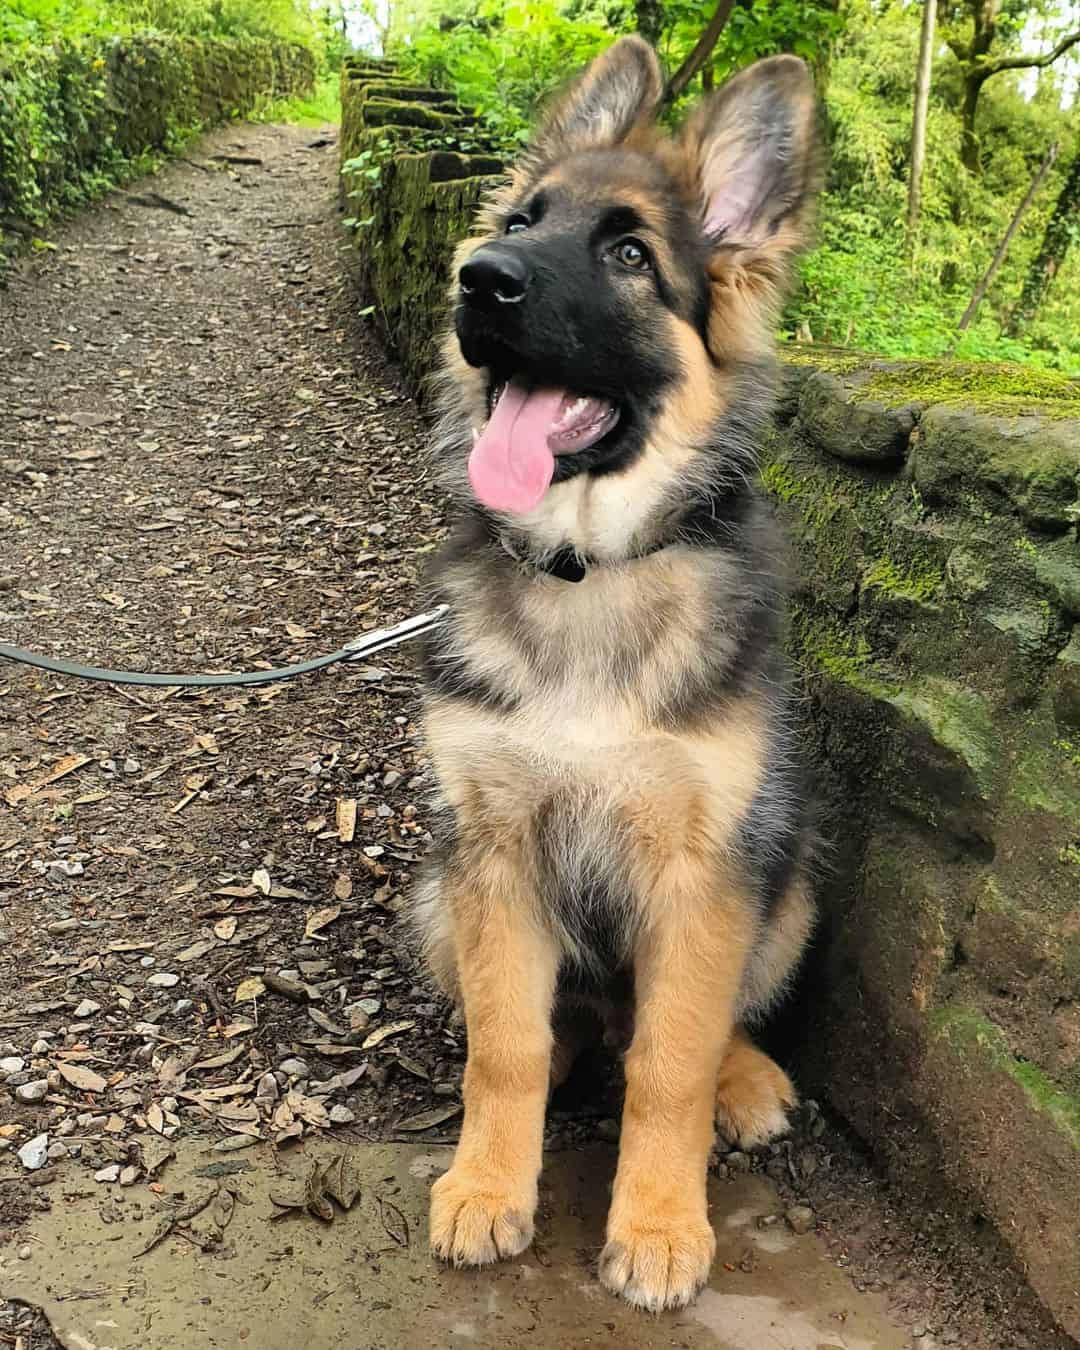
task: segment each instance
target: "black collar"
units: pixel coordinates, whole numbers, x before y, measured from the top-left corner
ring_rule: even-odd
[[[701,547],[732,547],[752,496],[739,484],[716,486],[709,494],[694,502],[680,515],[669,522],[669,532],[655,543],[623,559],[609,561],[580,555],[571,545],[564,545],[553,552],[534,557],[521,547],[520,539],[500,530],[489,517],[488,526],[504,550],[518,563],[566,582],[581,582],[591,568],[639,560],[677,544],[688,544]]]
[[[530,558],[519,553],[505,533],[497,537],[504,549],[515,561],[563,581],[577,583],[583,581],[590,568],[606,565],[600,560],[580,556],[570,545],[565,545],[553,552],[537,558]],[[621,561],[635,561],[655,553],[678,541],[673,539],[659,542]]]

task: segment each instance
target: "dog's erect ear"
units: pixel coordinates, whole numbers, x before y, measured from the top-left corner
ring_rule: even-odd
[[[804,243],[819,179],[819,150],[816,97],[808,67],[795,56],[780,56],[761,60],[739,74],[693,112],[680,137],[700,193],[704,231],[716,243],[755,249],[779,259],[796,251]]]
[[[529,157],[542,163],[579,150],[614,146],[624,141],[635,128],[651,121],[663,87],[659,63],[651,47],[640,38],[629,36],[618,40],[600,56],[556,99],[541,122],[530,146]]]

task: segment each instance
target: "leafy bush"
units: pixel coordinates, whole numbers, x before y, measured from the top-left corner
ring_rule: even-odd
[[[170,149],[193,130],[250,111],[262,97],[305,92],[312,87],[315,61],[306,47],[255,38],[231,39],[142,34],[131,38],[55,42],[48,47],[0,48],[0,222],[40,224],[55,210],[70,207],[129,175],[146,152]]]
[[[312,43],[319,35],[319,26],[308,0],[6,0],[0,11],[0,42],[44,43],[58,37],[116,36],[151,30],[191,36],[254,37]]]
[[[1062,136],[1061,76],[1045,72],[1033,99],[1024,99],[1016,76],[999,76],[982,93],[979,134],[986,149],[982,176],[974,177],[960,164],[959,67],[943,45],[934,66],[920,230],[915,241],[907,240],[906,205],[913,88],[920,10],[905,0],[847,0],[842,9],[826,0],[757,0],[735,6],[710,63],[709,78],[717,83],[759,56],[791,50],[810,61],[824,94],[830,167],[817,248],[802,261],[802,285],[786,313],[782,333],[892,354],[1023,360],[1080,374],[1080,246],[1074,247],[1023,343],[1002,336],[1067,168],[1067,155],[1046,181],[969,331],[958,336],[955,326],[1051,140]],[[477,107],[484,128],[510,152],[520,145],[541,98],[648,11],[656,17],[658,47],[670,71],[682,62],[714,8],[714,0],[538,0],[409,0],[395,6],[390,48],[409,74],[456,92],[465,105]]]

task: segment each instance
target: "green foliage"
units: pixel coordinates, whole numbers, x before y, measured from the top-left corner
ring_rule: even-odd
[[[420,81],[454,90],[465,104],[475,109],[484,127],[507,146],[519,146],[525,140],[532,108],[556,85],[602,50],[610,41],[601,6],[577,5],[571,18],[565,8],[549,0],[530,3],[526,0],[453,0],[440,10],[441,23],[434,21],[413,31],[395,50],[404,71]]]
[[[6,0],[0,11],[0,43],[45,43],[58,37],[117,36],[148,30],[202,37],[255,37],[313,43],[322,35],[319,15],[306,0]]]
[[[145,167],[145,155],[173,150],[195,130],[250,111],[267,95],[299,93],[311,87],[315,60],[305,47],[255,38],[205,38],[147,33],[123,39],[57,40],[43,47],[0,47],[0,219],[41,226],[53,212],[77,205]]]
[[[1034,98],[1024,98],[1017,73],[996,75],[983,89],[977,131],[983,149],[981,177],[967,173],[960,161],[961,71],[956,57],[940,43],[933,76],[919,237],[909,241],[905,228],[913,90],[921,7],[906,0],[847,0],[842,8],[826,0],[756,0],[737,4],[714,52],[708,74],[715,83],[762,55],[793,50],[811,62],[823,91],[830,167],[816,246],[801,262],[801,284],[785,315],[781,334],[891,355],[1018,361],[1080,374],[1080,244],[1073,248],[1040,309],[1019,340],[1004,332],[1063,181],[1068,155],[1047,179],[970,329],[958,336],[955,327],[1051,140],[1068,136],[1061,107],[1064,74],[1056,67],[1040,73]],[[404,0],[392,7],[389,47],[409,76],[454,90],[465,105],[477,108],[488,135],[511,154],[522,142],[541,99],[634,22],[637,6],[626,0]],[[650,7],[659,22],[658,47],[669,71],[680,65],[715,8],[714,0],[665,0]],[[1042,15],[1052,30],[1062,17],[1042,0],[1006,0],[998,26],[995,51],[1018,50],[1020,31],[1029,17]],[[971,25],[964,0],[942,10],[950,33]],[[686,102],[702,96],[694,86]]]
[[[261,100],[250,115],[251,120],[276,123],[285,122],[311,127],[340,122],[341,115],[340,92],[340,79],[335,73],[323,73],[318,79],[313,90],[308,94],[276,98],[269,97]]]

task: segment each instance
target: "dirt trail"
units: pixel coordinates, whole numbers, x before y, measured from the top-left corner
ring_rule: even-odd
[[[193,1151],[210,1163],[254,1159],[254,1175],[300,1166],[301,1150],[346,1143],[367,1180],[408,1167],[411,1139],[430,1149],[454,1139],[463,1046],[460,1029],[422,982],[394,925],[411,869],[425,847],[424,763],[414,728],[416,681],[404,649],[374,663],[255,691],[146,691],[89,685],[0,664],[0,1344],[35,1350],[57,1345],[41,1318],[4,1293],[49,1303],[66,1346],[145,1346],[121,1316],[58,1317],[65,1276],[86,1296],[90,1271],[70,1267],[114,1239],[127,1261],[133,1213],[149,1223],[189,1186]],[[336,221],[334,130],[233,126],[206,139],[184,159],[57,232],[57,251],[24,262],[0,296],[0,630],[8,642],[103,665],[226,670],[302,660],[415,610],[416,570],[441,528],[440,508],[418,463],[422,426],[357,306]],[[819,1233],[801,1240],[802,1274],[790,1284],[756,1237],[716,1272],[716,1290],[695,1320],[632,1323],[590,1284],[589,1265],[603,1226],[603,1186],[581,1197],[571,1184],[577,1144],[614,1135],[617,1099],[596,1092],[551,1114],[550,1145],[569,1150],[552,1183],[586,1227],[572,1241],[557,1223],[551,1241],[570,1254],[591,1330],[573,1342],[541,1249],[515,1284],[499,1276],[490,1296],[513,1304],[512,1321],[499,1322],[477,1276],[457,1319],[477,1344],[504,1344],[499,1326],[525,1334],[532,1314],[550,1344],[881,1346],[1051,1347],[1008,1307],[1009,1289],[969,1264],[956,1279],[935,1215],[918,1231],[904,1223],[844,1140],[810,1110],[797,1143],[722,1162],[714,1209],[721,1226],[755,1171],[753,1202],[768,1219],[809,1198]],[[401,1322],[393,1304],[418,1289],[432,1307],[466,1288],[435,1274],[423,1255],[423,1179],[414,1172],[406,1195],[411,1234],[406,1263],[363,1293],[370,1251],[347,1277],[370,1317],[370,1345],[441,1344],[436,1322]],[[184,1316],[158,1297],[162,1346],[238,1345],[256,1313],[230,1287],[234,1239],[190,1265]],[[310,1307],[304,1252],[322,1241],[316,1218],[267,1227],[244,1210],[235,1241]],[[743,1335],[716,1300],[738,1292],[760,1300]],[[158,1248],[158,1270],[195,1249],[175,1235]],[[347,1242],[351,1212],[326,1231]],[[211,1296],[219,1321],[196,1333]]]

